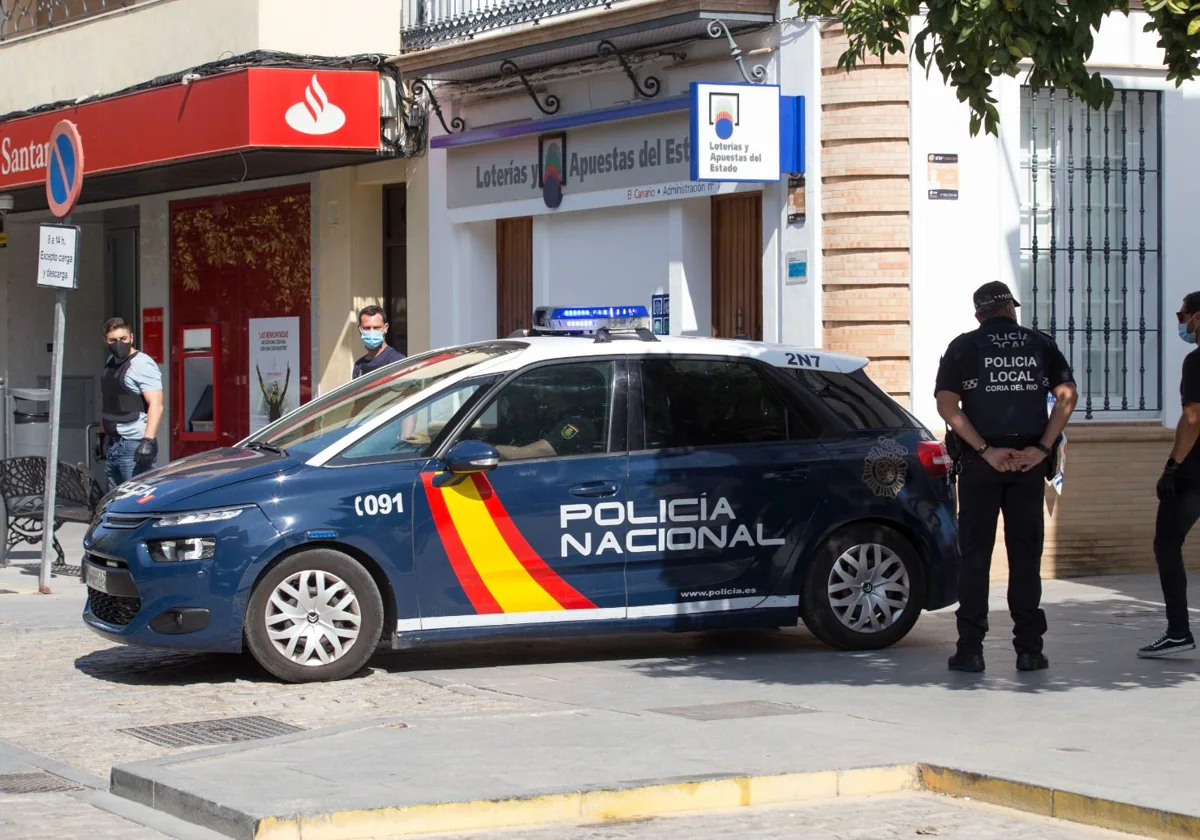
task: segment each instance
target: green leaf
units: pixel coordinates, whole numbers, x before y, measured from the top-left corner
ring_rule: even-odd
[[[1200,17],[1195,17],[1189,23],[1187,29],[1187,35],[1190,37],[1194,36],[1198,33],[1200,33]]]

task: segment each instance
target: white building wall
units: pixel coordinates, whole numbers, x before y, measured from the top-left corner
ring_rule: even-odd
[[[534,218],[534,305],[649,305],[649,295],[661,289],[671,294],[671,332],[706,335],[711,333],[711,217],[708,197],[631,206],[601,193],[565,193],[562,208],[550,211],[536,194],[527,200],[446,210],[447,151],[434,148],[410,167],[410,199],[427,200],[428,230],[410,229],[410,292],[425,270],[429,279],[429,347],[494,337],[495,281],[494,219],[528,215]],[[817,346],[821,336],[820,290],[819,169],[819,34],[813,24],[791,20],[772,30],[737,37],[749,66],[763,64],[787,95],[806,95],[809,217],[804,226],[786,225],[787,182],[722,187],[721,191],[761,190],[763,195],[763,267],[764,339]],[[685,94],[691,81],[742,81],[723,41],[704,41],[688,46],[686,60],[639,67],[639,76],[654,75],[663,83],[659,98]],[[441,93],[446,118],[463,117],[469,130],[517,120],[543,118],[526,94],[518,92],[461,93],[458,102]],[[622,73],[606,73],[537,85],[542,95],[555,94],[563,104],[559,115],[596,110],[634,101],[629,81]],[[809,278],[805,284],[784,285],[788,253],[806,251]],[[436,120],[431,120],[434,135],[442,132]],[[491,240],[480,226],[491,225]]]
[[[401,0],[339,0],[335,5],[322,0],[147,0],[136,5],[42,31],[6,38],[0,45],[0,113],[78,97],[111,92],[207,62],[260,49],[327,56],[349,55],[372,52],[390,55],[399,52]]]
[[[971,303],[972,290],[986,281],[1002,280],[1018,291],[1020,268],[1020,219],[1019,192],[1022,180],[1020,79],[999,79],[993,83],[1001,114],[1000,136],[968,136],[968,112],[935,70],[927,76],[923,68],[913,64],[912,82],[913,404],[915,415],[932,428],[941,428],[932,391],[940,355],[955,336],[976,326]],[[1200,210],[1200,172],[1193,166],[1194,137],[1200,136],[1200,85],[1186,82],[1181,89],[1165,80],[1155,35],[1142,32],[1148,16],[1138,11],[1128,17],[1116,15],[1107,19],[1097,37],[1092,66],[1105,74],[1118,89],[1162,91],[1162,208],[1163,288],[1161,301],[1163,337],[1161,406],[1164,424],[1173,428],[1181,413],[1178,397],[1179,370],[1188,347],[1175,336],[1175,313],[1184,294],[1200,287],[1194,268],[1195,219]],[[956,152],[959,156],[959,200],[930,202],[926,196],[927,154]],[[1148,392],[1159,387],[1154,380],[1147,383]]]

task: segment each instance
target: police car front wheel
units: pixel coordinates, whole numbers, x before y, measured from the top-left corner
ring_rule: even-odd
[[[910,543],[895,531],[882,525],[866,524],[845,528],[830,538],[808,568],[801,600],[801,616],[806,626],[822,641],[837,649],[864,650],[885,648],[899,641],[911,630],[919,616],[925,596],[925,569]]]
[[[375,650],[382,631],[383,607],[379,591],[370,574],[352,558],[333,550],[319,549],[292,555],[267,572],[254,589],[247,610],[245,636],[250,653],[268,672],[288,682],[330,681],[345,678],[360,670]]]

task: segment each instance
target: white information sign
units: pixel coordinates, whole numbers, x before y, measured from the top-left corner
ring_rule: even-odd
[[[40,229],[37,286],[47,288],[73,290],[77,288],[78,243],[80,229],[76,226],[41,224]]]
[[[249,319],[250,433],[255,432],[299,407],[300,399],[300,319],[296,317]]]
[[[780,90],[779,86],[721,83],[692,83],[691,90],[692,179],[699,181],[776,182],[780,179]]]

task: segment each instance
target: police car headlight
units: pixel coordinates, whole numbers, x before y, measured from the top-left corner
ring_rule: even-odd
[[[215,537],[195,537],[186,538],[149,541],[148,548],[151,558],[156,562],[181,562],[211,559],[215,553]]]
[[[193,511],[176,514],[164,515],[155,522],[155,527],[166,527],[223,522],[235,518],[248,508],[246,506],[238,507]]]

